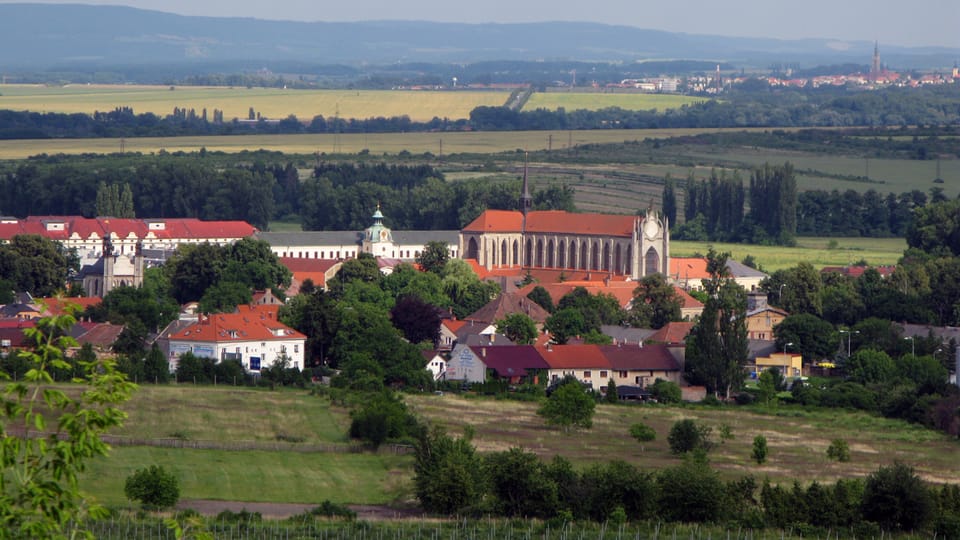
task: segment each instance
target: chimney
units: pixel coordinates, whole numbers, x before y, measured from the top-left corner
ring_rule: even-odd
[[[481,350],[481,354],[485,359],[486,355],[486,349],[484,346]]]
[[[546,349],[548,352],[552,352],[552,344],[549,342],[548,341],[546,345]]]

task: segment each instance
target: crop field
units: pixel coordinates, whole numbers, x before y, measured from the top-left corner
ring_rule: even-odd
[[[664,94],[622,93],[560,92],[534,92],[524,106],[524,110],[546,109],[551,110],[562,108],[568,111],[585,109],[590,110],[597,110],[605,108],[616,107],[627,110],[654,110],[661,112],[667,109],[678,108],[682,106],[704,101],[704,99],[678,95]]]
[[[251,107],[264,118],[282,119],[292,114],[302,121],[308,121],[315,116],[350,118],[390,117],[406,115],[416,121],[427,121],[435,117],[454,119],[468,118],[470,110],[478,106],[502,106],[509,94],[502,91],[467,91],[317,90],[175,86],[73,85],[54,87],[35,85],[2,85],[0,89],[0,109],[27,110],[38,112],[83,113],[91,114],[96,111],[110,111],[117,107],[132,107],[135,113],[152,113],[162,116],[171,114],[174,108],[194,109],[199,116],[204,108],[212,119],[213,109],[223,110],[225,120],[246,119]]]
[[[856,412],[836,410],[806,410],[789,407],[760,410],[690,406],[598,405],[593,429],[565,434],[547,427],[535,413],[536,404],[449,395],[406,395],[407,403],[416,414],[457,434],[468,424],[477,432],[473,441],[481,452],[501,451],[518,445],[546,459],[559,453],[580,466],[620,458],[649,471],[676,464],[679,459],[669,453],[665,437],[674,421],[691,417],[712,427],[715,441],[721,425],[729,425],[735,438],[720,443],[709,458],[727,478],[748,474],[777,481],[830,481],[837,478],[861,477],[898,459],[912,466],[930,481],[960,483],[960,474],[951,462],[958,449],[958,441],[918,426]],[[109,457],[95,459],[81,479],[81,488],[108,504],[123,505],[122,483],[132,471],[153,464],[163,465],[181,478],[182,498],[272,502],[315,503],[326,498],[334,502],[380,504],[411,497],[412,456],[398,456],[386,451],[359,454],[339,452],[205,450],[144,446],[115,446]],[[151,439],[176,435],[187,440],[212,440],[228,445],[235,441],[269,441],[281,433],[302,438],[304,443],[344,443],[348,410],[301,390],[268,391],[229,387],[143,386],[124,407],[131,415],[117,435]],[[843,465],[826,460],[825,449],[833,438],[846,438],[852,450],[853,460]],[[769,441],[771,459],[761,467],[749,460],[753,436],[763,433]],[[658,439],[642,446],[627,434],[630,424],[644,422],[656,430]]]
[[[345,159],[366,149],[373,155],[395,155],[403,150],[417,155],[429,152],[434,155],[458,153],[489,154],[518,150],[544,150],[550,147],[557,151],[584,144],[618,143],[649,138],[661,138],[727,131],[727,128],[707,129],[679,129],[563,131],[459,132],[434,133],[318,134],[213,136],[77,139],[7,140],[0,143],[0,159],[22,159],[43,153],[50,154],[111,153],[122,151],[148,154],[163,151],[197,152],[203,147],[210,151],[219,151],[232,153],[262,149],[287,153],[312,155],[319,151],[328,154],[342,154]]]
[[[864,259],[871,265],[886,265],[895,264],[902,255],[907,246],[905,239],[899,238],[835,238],[799,237],[796,247],[792,247],[681,241],[671,241],[671,257],[686,257],[706,254],[711,245],[717,252],[730,252],[733,259],[740,260],[751,254],[765,272],[770,272],[795,266],[801,262],[808,262],[818,269],[827,266],[847,266]]]

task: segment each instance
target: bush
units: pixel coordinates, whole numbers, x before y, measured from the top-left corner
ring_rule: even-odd
[[[826,452],[829,459],[835,460],[841,462],[848,462],[851,458],[849,446],[845,440],[841,439],[834,439],[831,443]]]
[[[766,461],[768,453],[767,440],[763,435],[758,435],[754,438],[752,454],[752,457],[757,464],[762,464]]]
[[[657,401],[661,403],[680,403],[682,400],[682,393],[680,387],[675,383],[661,379],[657,379],[654,384],[650,386],[649,390]]]
[[[934,513],[935,505],[929,489],[921,479],[917,476],[912,468],[902,463],[897,463],[890,467],[882,467],[868,477],[864,491],[862,503],[862,512],[865,519],[879,524],[887,530],[916,530],[926,525]]]
[[[168,472],[161,466],[153,465],[146,469],[140,469],[126,479],[124,490],[126,497],[131,500],[139,501],[145,509],[162,509],[174,506],[179,499],[180,493],[179,482],[173,474]]]
[[[358,409],[351,412],[352,421],[349,430],[349,434],[351,438],[363,440],[376,448],[388,440],[401,441],[412,441],[419,437],[424,429],[417,419],[408,409],[400,397],[395,395],[388,389],[383,392],[373,395]]]
[[[677,454],[683,454],[698,449],[708,451],[713,447],[713,443],[709,439],[712,429],[707,426],[701,425],[691,419],[685,419],[677,422],[673,425],[668,436],[668,442],[672,453]]]

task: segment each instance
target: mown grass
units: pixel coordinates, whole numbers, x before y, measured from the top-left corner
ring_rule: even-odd
[[[80,488],[105,504],[122,505],[127,503],[123,493],[124,480],[136,470],[152,465],[159,465],[174,473],[180,482],[181,497],[185,499],[206,499],[263,502],[318,503],[326,499],[337,503],[384,504],[407,494],[412,459],[408,456],[330,453],[322,454],[178,449],[145,447],[124,447],[113,449],[108,457],[94,459],[80,480]]]
[[[669,109],[704,101],[703,99],[686,96],[666,94],[620,93],[554,92],[534,92],[524,106],[524,110],[546,109],[551,110],[562,108],[568,111],[581,110],[597,110],[605,108],[616,107],[627,110],[655,110],[659,112]]]
[[[170,115],[175,108],[195,110],[199,116],[205,108],[211,120],[214,109],[223,110],[225,120],[247,119],[251,107],[264,118],[281,119],[294,115],[305,122],[316,116],[364,119],[374,117],[408,116],[415,121],[427,121],[434,118],[464,119],[476,106],[501,106],[506,100],[509,93],[500,91],[444,91],[344,90],[301,90],[297,89],[170,86],[72,85],[53,87],[34,85],[5,85],[0,88],[0,109],[42,112],[77,113],[91,114],[96,111],[111,111],[118,107],[131,107],[137,114],[150,112],[162,116]]]
[[[671,241],[671,257],[686,257],[706,254],[711,245],[717,252],[730,252],[733,259],[740,261],[751,254],[764,271],[769,272],[795,266],[801,262],[808,262],[818,269],[827,266],[847,266],[865,259],[872,266],[895,264],[902,255],[907,246],[905,239],[899,238],[837,238],[799,237],[795,247],[683,241]]]

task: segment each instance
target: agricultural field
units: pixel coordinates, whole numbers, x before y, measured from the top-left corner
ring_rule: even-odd
[[[70,85],[56,87],[37,85],[1,85],[0,90],[0,109],[91,114],[96,111],[110,111],[118,107],[131,107],[137,114],[150,112],[162,116],[170,115],[174,108],[194,109],[199,116],[205,108],[211,118],[214,109],[223,110],[225,120],[247,119],[251,107],[264,118],[283,119],[292,114],[302,121],[308,121],[315,116],[365,119],[375,117],[409,116],[413,121],[428,121],[435,117],[454,119],[467,118],[471,110],[478,106],[501,106],[510,94],[502,91],[467,91],[317,90],[176,86]]]
[[[705,99],[678,95],[666,94],[620,93],[566,92],[534,92],[522,109],[526,111],[541,109],[556,110],[563,107],[566,111],[581,110],[598,110],[606,108],[615,107],[627,110],[655,110],[659,112],[703,101]]]
[[[835,238],[799,237],[796,247],[681,241],[671,241],[671,257],[687,257],[706,254],[711,245],[717,252],[730,252],[733,259],[742,260],[748,255],[752,255],[765,272],[770,272],[795,266],[801,262],[808,262],[818,269],[827,266],[848,266],[865,259],[872,266],[896,264],[908,246],[904,238]]]
[[[897,459],[909,464],[930,481],[960,483],[960,474],[951,464],[959,443],[945,435],[913,425],[857,412],[834,410],[806,410],[789,407],[760,410],[690,406],[598,405],[593,429],[566,434],[547,427],[535,413],[537,404],[451,395],[406,395],[407,403],[416,414],[457,434],[468,424],[477,432],[473,441],[482,453],[520,446],[546,459],[560,453],[579,466],[619,458],[649,470],[677,464],[677,457],[670,455],[665,437],[674,421],[691,417],[712,427],[715,441],[721,425],[729,425],[735,438],[721,442],[709,457],[722,475],[730,478],[748,474],[777,481],[830,481],[837,478],[861,477]],[[81,488],[110,505],[125,505],[121,489],[125,478],[136,469],[159,463],[181,479],[183,499],[316,503],[325,499],[340,503],[382,504],[411,498],[412,456],[395,455],[386,449],[378,453],[208,450],[140,446],[115,446],[109,457],[95,459],[81,479]],[[344,444],[348,410],[301,390],[264,391],[230,387],[156,386],[142,386],[124,407],[131,415],[117,435],[149,439],[176,435],[188,440],[211,440],[227,446],[237,441],[269,441],[281,433],[303,438],[304,443]],[[846,438],[852,450],[852,462],[840,464],[826,460],[825,449],[833,438]],[[749,459],[753,437],[762,432],[770,445],[770,461],[759,467]],[[642,446],[627,434],[628,426],[641,421],[657,430],[657,440]]]

